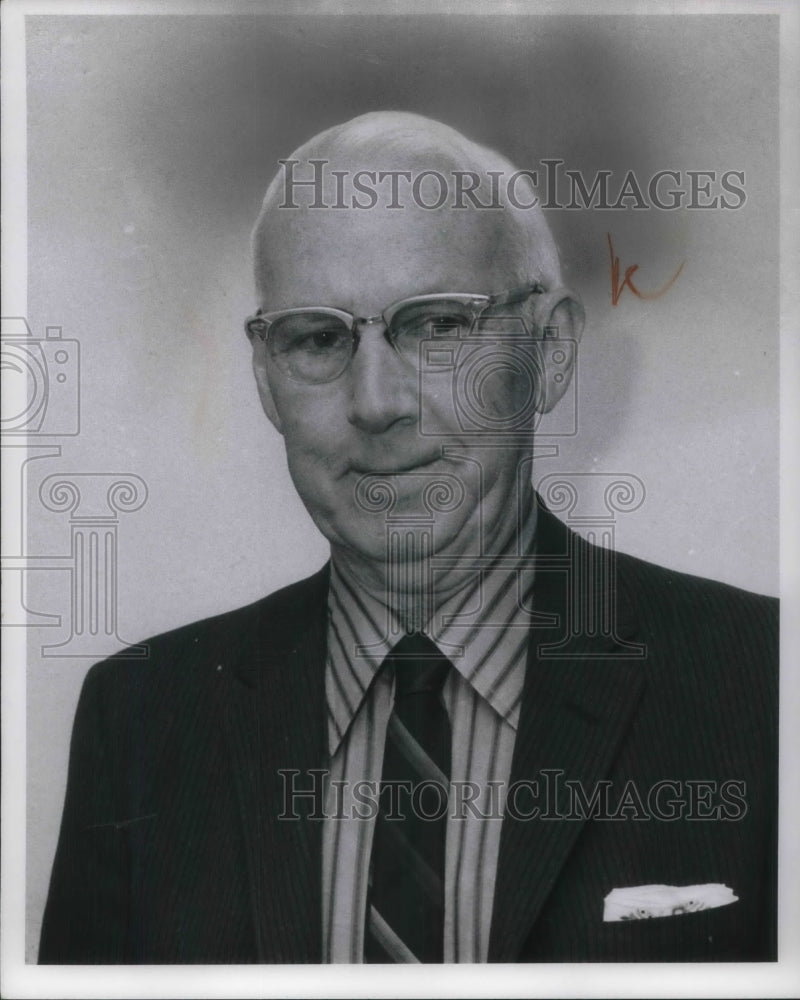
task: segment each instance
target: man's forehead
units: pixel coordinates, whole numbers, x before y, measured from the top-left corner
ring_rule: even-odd
[[[347,208],[273,208],[262,226],[259,280],[267,297],[261,307],[278,309],[313,303],[338,305],[363,314],[378,312],[397,299],[430,291],[496,291],[514,270],[514,251],[501,211],[456,210],[446,206],[432,211],[410,204],[396,210],[381,205],[369,209]]]

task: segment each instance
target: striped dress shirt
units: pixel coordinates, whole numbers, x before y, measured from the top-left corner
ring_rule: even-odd
[[[487,961],[501,827],[523,687],[532,608],[533,570],[512,560],[531,553],[536,517],[534,504],[501,554],[480,564],[471,582],[439,607],[426,630],[454,666],[442,692],[452,731],[451,792],[446,833],[444,960],[448,962],[483,962]],[[323,840],[323,961],[362,963],[370,857],[387,724],[393,707],[393,676],[379,668],[402,632],[385,604],[352,584],[333,563],[329,593],[326,686],[329,761]]]

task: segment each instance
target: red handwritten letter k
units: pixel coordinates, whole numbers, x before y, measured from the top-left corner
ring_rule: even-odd
[[[611,260],[611,289],[612,305],[616,306],[626,285],[637,298],[644,300],[653,300],[664,294],[676,281],[686,261],[682,261],[672,278],[659,290],[652,292],[643,292],[636,287],[632,280],[632,276],[638,269],[638,265],[632,265],[626,268],[622,282],[619,281],[620,265],[619,258],[614,253],[612,241],[609,233],[607,233],[608,242]]]

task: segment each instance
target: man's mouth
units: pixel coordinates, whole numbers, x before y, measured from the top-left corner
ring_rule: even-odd
[[[387,476],[422,471],[443,458],[440,452],[435,454],[388,464],[351,462],[351,471],[359,475]]]

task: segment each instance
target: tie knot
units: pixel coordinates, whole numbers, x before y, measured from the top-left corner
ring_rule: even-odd
[[[441,693],[451,664],[429,637],[420,633],[412,633],[403,637],[390,652],[388,657],[394,663],[396,682],[396,699],[408,695],[426,692]]]

